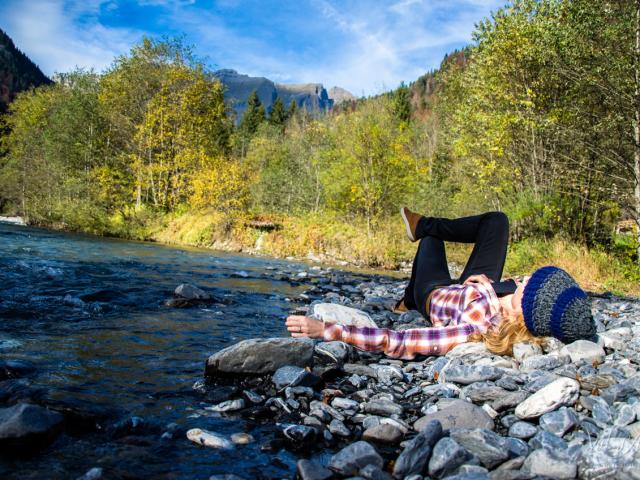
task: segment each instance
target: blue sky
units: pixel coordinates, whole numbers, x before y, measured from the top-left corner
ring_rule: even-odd
[[[374,94],[396,87],[401,81],[410,82],[425,72],[438,66],[445,53],[470,43],[474,24],[504,4],[506,0],[395,0],[389,1],[339,0],[301,0],[295,1],[253,0],[66,0],[0,0],[0,25],[23,51],[49,75],[79,66],[101,71],[109,66],[115,56],[125,53],[144,36],[185,35],[186,43],[194,45],[197,54],[212,68],[229,68],[254,76],[264,76],[277,82],[290,83],[321,82],[328,88],[338,84],[358,96]]]

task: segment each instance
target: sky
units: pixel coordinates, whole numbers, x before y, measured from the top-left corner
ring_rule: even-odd
[[[426,72],[438,67],[445,54],[471,43],[475,24],[502,6],[506,0],[287,0],[30,0],[0,0],[0,27],[8,33],[18,48],[30,57],[48,76],[78,67],[92,68],[99,72],[109,67],[115,57],[126,53],[144,37],[183,36],[186,43],[194,46],[195,52],[211,69],[230,68],[252,76],[263,76],[280,83],[322,83],[325,87],[340,86],[359,96],[373,95],[396,87],[403,81],[409,83]]]

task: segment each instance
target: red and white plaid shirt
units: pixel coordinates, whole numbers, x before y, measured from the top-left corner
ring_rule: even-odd
[[[453,285],[436,289],[432,293],[430,307],[430,317],[433,327],[396,331],[384,328],[359,327],[325,323],[324,328],[324,341],[340,340],[366,351],[383,352],[389,357],[405,359],[413,359],[417,354],[428,355],[443,355],[455,345],[466,342],[470,335],[477,332],[483,333],[494,324],[498,317],[500,306],[497,296],[489,283],[472,283],[465,285]]]

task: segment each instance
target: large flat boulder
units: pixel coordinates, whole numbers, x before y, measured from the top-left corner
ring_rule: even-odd
[[[40,446],[49,442],[59,433],[62,428],[64,417],[60,414],[37,405],[25,403],[22,403],[6,408],[0,408],[0,445],[12,447],[31,447]]]
[[[253,339],[245,340],[219,351],[208,358],[205,368],[205,376],[212,377],[227,377],[237,375],[256,375],[271,374],[281,367],[288,365],[302,367],[311,366],[313,361],[314,342],[310,339],[300,338],[270,338],[266,339]]]
[[[366,312],[353,308],[342,305],[329,303],[320,303],[314,305],[312,311],[312,317],[326,322],[335,323],[341,325],[361,327],[372,327],[376,329],[377,325],[374,321]]]

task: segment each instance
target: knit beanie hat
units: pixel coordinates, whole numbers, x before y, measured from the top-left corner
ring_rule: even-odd
[[[534,336],[552,336],[565,343],[571,343],[580,339],[591,339],[596,333],[595,323],[592,316],[590,302],[586,294],[566,271],[554,266],[546,266],[535,271],[530,278],[524,290],[522,300],[522,308],[526,327]]]

